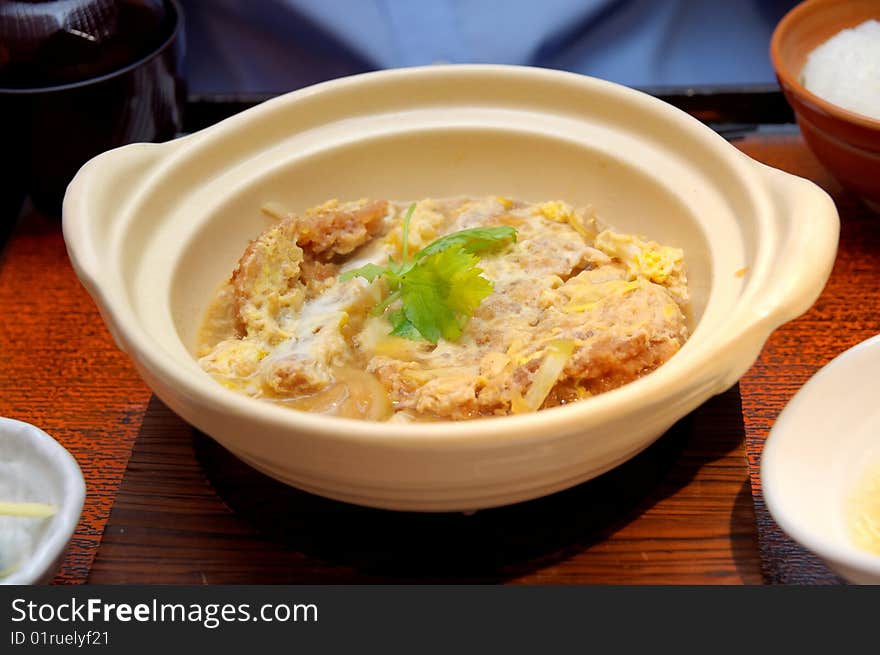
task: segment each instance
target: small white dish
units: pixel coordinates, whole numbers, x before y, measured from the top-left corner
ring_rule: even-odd
[[[779,526],[796,541],[825,560],[827,564],[847,581],[860,584],[880,584],[880,556],[856,547],[849,534],[847,505],[864,476],[880,465],[880,405],[878,401],[876,377],[880,367],[880,334],[847,350],[815,374],[797,393],[779,416],[769,435],[764,448],[761,465],[762,488],[767,507]]]
[[[71,454],[49,435],[28,423],[0,417],[0,502],[34,502],[52,505],[57,511],[48,519],[0,516],[0,571],[9,571],[4,577],[0,577],[0,584],[20,585],[45,583],[51,580],[58,568],[79,520],[85,497],[85,483],[78,464]]]

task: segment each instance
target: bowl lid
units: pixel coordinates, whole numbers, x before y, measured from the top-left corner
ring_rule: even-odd
[[[14,0],[0,3],[0,88],[40,88],[72,83],[107,74],[142,58],[162,44],[171,28],[173,14],[164,0]]]

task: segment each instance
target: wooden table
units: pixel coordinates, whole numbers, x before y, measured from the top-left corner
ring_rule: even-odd
[[[25,215],[0,256],[0,415],[35,423],[57,438],[78,458],[87,480],[88,493],[83,517],[56,583],[377,583],[394,582],[565,583],[837,583],[837,577],[780,533],[762,503],[758,466],[763,441],[778,412],[803,382],[838,352],[880,331],[880,233],[877,222],[817,164],[796,132],[754,134],[736,144],[754,158],[814,180],[834,195],[843,223],[839,258],[827,288],[811,312],[774,333],[759,360],[736,387],[704,404],[639,457],[598,479],[548,498],[474,514],[408,514],[365,509],[321,499],[280,485],[242,464],[165,408],[138,378],[125,356],[116,349],[94,306],[71,272],[57,222],[31,212]]]

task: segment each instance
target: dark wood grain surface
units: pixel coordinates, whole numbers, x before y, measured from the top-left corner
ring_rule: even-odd
[[[737,144],[755,158],[814,180],[833,194],[844,220],[839,257],[827,289],[810,313],[777,331],[738,387],[704,405],[640,457],[595,481],[545,499],[472,515],[412,515],[356,508],[287,489],[249,469],[192,429],[154,399],[114,344],[69,266],[58,224],[32,213],[24,217],[0,257],[0,414],[44,427],[75,454],[87,479],[88,494],[82,520],[57,582],[376,582],[455,581],[530,583],[759,583],[838,583],[827,569],[781,534],[763,506],[758,469],[763,441],[779,410],[810,375],[842,350],[880,331],[876,312],[880,298],[880,225],[816,163],[797,134],[751,136]]]
[[[158,402],[151,403],[89,581],[95,583],[167,582],[212,583],[269,582],[441,582],[601,583],[760,583],[761,567],[745,450],[739,390],[735,389],[710,401],[639,457],[599,479],[551,497],[469,516],[404,514],[365,509],[321,499],[280,485],[242,464],[174,416]]]
[[[279,484],[235,459],[209,438],[196,433],[154,398],[150,403],[89,580],[93,583],[443,583],[756,583],[762,580],[744,450],[739,392],[736,388],[705,404],[638,457],[598,479],[544,499],[467,515],[402,513],[368,509],[323,499]]]

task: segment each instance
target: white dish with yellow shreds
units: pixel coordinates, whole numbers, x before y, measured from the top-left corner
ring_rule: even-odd
[[[84,502],[85,488],[83,477],[75,460],[66,449],[46,433],[27,423],[0,417],[0,584],[30,584],[48,582],[55,574],[78,522]]]
[[[334,81],[285,95],[186,138],[161,145],[140,144],[111,151],[87,163],[70,186],[64,205],[64,233],[72,262],[120,346],[131,356],[145,380],[174,411],[260,470],[297,487],[342,500],[379,507],[433,511],[478,509],[533,498],[585,481],[632,457],[700,403],[731,386],[751,365],[772,330],[806,310],[818,296],[830,272],[836,250],[839,221],[831,199],[814,184],[755,163],[693,118],[651,97],[607,82],[549,70],[496,66],[444,66],[381,72]],[[492,194],[535,203],[558,199],[574,207],[592,206],[603,223],[685,252],[691,312],[689,340],[664,365],[632,383],[566,406],[510,416],[419,423],[362,421],[291,410],[225,388],[200,367],[195,351],[198,331],[218,284],[227,279],[248,244],[274,222],[257,211],[268,201],[297,212],[335,198],[481,198]]]

